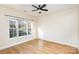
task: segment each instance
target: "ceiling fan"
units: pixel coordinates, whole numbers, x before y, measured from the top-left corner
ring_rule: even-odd
[[[41,13],[41,11],[48,11],[48,9],[43,9],[48,5],[44,4],[42,5],[37,5],[39,6],[31,5],[35,8],[37,9],[33,10],[31,11],[38,11],[38,13]]]

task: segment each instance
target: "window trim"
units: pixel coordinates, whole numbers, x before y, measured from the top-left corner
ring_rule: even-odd
[[[33,22],[26,20],[28,19],[21,19],[12,17],[10,18],[9,19],[9,38],[21,37],[31,35],[32,33],[32,27],[31,28],[31,34],[28,34],[28,30],[29,32],[28,27],[29,29],[28,25],[30,22],[31,26],[32,26],[32,23]],[[19,20],[23,21],[26,26],[25,25],[25,29],[26,35],[19,36],[19,29],[20,31],[19,26],[19,21],[18,23]],[[14,37],[10,37],[10,33],[11,35],[10,30],[10,29],[14,29],[15,30],[16,29],[16,36]],[[11,28],[10,27],[10,21],[14,21],[15,22],[16,28]],[[23,27],[23,29],[24,29],[24,28]]]

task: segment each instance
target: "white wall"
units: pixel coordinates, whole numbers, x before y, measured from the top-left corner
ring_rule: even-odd
[[[59,43],[68,45],[77,47],[78,43],[77,34],[77,18],[78,20],[77,15],[77,8],[71,8],[73,9],[69,9],[60,11],[54,13],[48,14],[39,18],[38,22],[38,26],[39,38],[42,39],[50,41],[57,42]]]
[[[0,50],[14,45],[27,41],[31,40],[36,38],[36,26],[35,28],[36,25],[34,21],[32,22],[34,23],[33,34],[31,36],[27,36],[15,38],[10,39],[9,36],[9,28],[8,17],[5,16],[6,14],[15,16],[22,17],[33,20],[35,18],[31,19],[33,18],[28,16],[29,15],[24,15],[24,14],[20,12],[7,7],[0,6]]]
[[[78,23],[77,27],[78,31],[77,29],[78,33],[77,32],[78,36],[78,50],[79,48],[79,8],[76,10],[78,11],[77,15],[78,13],[78,16],[77,25]]]

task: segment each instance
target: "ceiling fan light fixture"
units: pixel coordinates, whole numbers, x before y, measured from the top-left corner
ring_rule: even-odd
[[[41,12],[41,10],[38,10],[38,12]]]
[[[41,13],[41,10],[38,10],[38,13]]]
[[[41,11],[37,13],[43,13]]]

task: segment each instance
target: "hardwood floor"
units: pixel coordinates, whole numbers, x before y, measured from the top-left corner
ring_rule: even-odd
[[[77,53],[77,48],[69,46],[56,43],[43,40],[42,40],[34,39],[36,40],[32,40],[18,45],[5,49],[0,51],[0,54],[77,54],[78,52]]]

